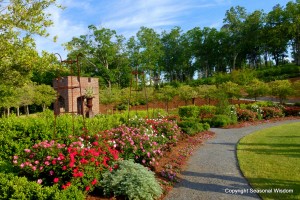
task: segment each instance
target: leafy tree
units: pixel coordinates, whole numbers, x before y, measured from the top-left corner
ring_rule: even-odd
[[[224,31],[228,33],[230,37],[231,49],[230,48],[231,53],[232,61],[231,69],[235,70],[236,66],[236,61],[238,56],[241,52],[244,44],[243,43],[242,31],[243,29],[243,23],[245,20],[247,16],[246,10],[244,7],[236,6],[235,8],[233,7],[226,11],[225,17],[223,21],[226,24],[222,27],[222,31]]]
[[[245,86],[246,92],[247,92],[249,97],[252,98],[254,98],[256,102],[257,97],[263,96],[269,93],[269,88],[267,84],[262,81],[261,81],[257,79],[253,79],[249,84]]]
[[[35,85],[32,83],[27,83],[29,84],[25,84],[22,88],[18,88],[17,91],[19,99],[18,98],[19,104],[19,105],[24,107],[26,115],[29,115],[29,105],[32,105],[34,103],[35,97]]]
[[[120,102],[121,100],[121,90],[118,88],[112,87],[111,89],[107,88],[99,91],[100,95],[99,93],[100,103],[101,103],[107,106],[110,104],[113,104],[113,106]]]
[[[90,33],[92,34],[82,35],[77,38],[75,37],[69,42],[65,44],[66,47],[69,52],[68,57],[73,59],[75,56],[80,54],[84,56],[85,64],[85,72],[89,71],[90,75],[97,76],[101,76],[106,82],[109,88],[111,88],[112,82],[117,80],[114,78],[118,77],[120,70],[117,70],[117,74],[114,74],[112,69],[118,68],[119,66],[117,61],[122,61],[124,49],[123,44],[125,38],[121,35],[117,35],[116,31],[105,28],[98,28],[93,25],[88,26]],[[126,61],[124,65],[127,65]]]
[[[246,69],[237,70],[233,70],[230,75],[231,79],[231,81],[240,85],[246,85],[248,84],[254,79],[256,75],[255,76],[255,71],[251,69],[246,68]]]
[[[281,59],[282,61],[286,55],[287,51],[287,47],[289,39],[287,32],[286,21],[286,19],[283,7],[279,5],[277,5],[273,7],[273,10],[268,13],[266,17],[266,23],[264,27],[262,29],[263,34],[262,39],[264,45],[265,53],[270,53],[275,61],[277,67],[279,64]],[[267,56],[265,56],[265,63],[267,60]]]
[[[177,94],[176,89],[171,86],[167,86],[169,85],[165,86],[159,90],[160,91],[156,93],[156,97],[157,99],[162,101],[165,102],[166,105],[166,109],[168,113],[169,107],[169,103]]]
[[[34,89],[34,98],[33,100],[34,104],[43,106],[42,107],[44,112],[46,110],[47,106],[49,106],[55,101],[56,97],[56,92],[52,87],[48,85],[43,84],[41,85],[36,85]]]
[[[152,79],[156,77],[160,77],[161,69],[159,65],[159,61],[161,57],[163,54],[161,41],[158,34],[153,30],[155,29],[145,27],[141,27],[137,34],[138,44],[142,51],[140,51],[141,64],[142,70],[147,72],[149,74],[150,78],[150,85],[152,85]]]
[[[200,97],[205,99],[209,102],[207,103],[210,104],[211,99],[215,99],[216,97],[217,91],[218,91],[216,86],[214,85],[202,85],[196,88],[196,89],[199,96]]]
[[[286,4],[285,13],[285,14],[287,18],[285,21],[286,22],[287,32],[290,38],[291,44],[292,44],[293,56],[296,64],[299,65],[300,65],[300,0],[296,0],[295,2],[291,1],[290,1]]]
[[[277,81],[270,82],[269,85],[271,89],[272,95],[279,97],[280,103],[283,103],[289,96],[293,94],[294,91],[292,87],[292,83],[288,80],[275,80]]]
[[[257,10],[247,15],[244,22],[243,21],[242,35],[244,43],[243,45],[243,49],[245,49],[246,58],[248,59],[248,64],[249,62],[250,66],[256,68],[260,63],[262,51],[263,51],[261,43],[262,43],[262,33],[264,22],[264,13],[261,11]]]
[[[239,85],[230,81],[229,81],[225,83],[222,83],[218,88],[218,92],[220,93],[224,93],[227,97],[228,98],[230,99],[235,98],[239,99],[241,96],[241,89]]]
[[[35,44],[32,35],[37,34],[41,36],[48,36],[46,29],[53,24],[49,18],[50,14],[45,12],[47,8],[54,5],[60,7],[56,4],[56,0],[44,0],[16,1],[10,0],[8,1],[0,1],[0,43],[0,85],[3,84],[19,85],[20,86],[29,79],[31,70],[38,55],[35,49]]]
[[[191,86],[185,85],[178,88],[178,92],[179,98],[185,102],[185,105],[187,105],[189,100],[190,100],[194,101],[192,103],[194,104],[194,102],[195,99],[198,95],[197,91],[193,88]]]

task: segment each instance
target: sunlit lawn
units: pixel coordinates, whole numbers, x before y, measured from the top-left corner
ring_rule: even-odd
[[[300,123],[294,123],[270,128],[258,131],[243,138],[239,143],[237,149],[237,154],[240,167],[244,175],[248,180],[254,189],[272,189],[272,192],[268,191],[263,191],[259,195],[264,199],[300,199]],[[274,189],[288,189],[283,193],[276,193]]]

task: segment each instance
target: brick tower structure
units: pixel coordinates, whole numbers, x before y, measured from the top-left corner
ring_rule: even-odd
[[[80,77],[80,84],[79,83],[79,78],[76,76],[69,76],[65,77],[57,78],[53,81],[53,87],[59,93],[58,100],[54,105],[54,111],[56,115],[63,113],[67,113],[84,114],[91,118],[91,115],[95,115],[99,113],[99,91],[98,78]],[[84,95],[87,88],[93,88],[92,108],[89,112],[87,105],[87,101]],[[80,93],[80,86],[81,84],[81,96]]]

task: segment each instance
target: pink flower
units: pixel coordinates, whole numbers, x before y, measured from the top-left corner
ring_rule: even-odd
[[[59,182],[59,178],[54,178],[53,181],[54,183],[58,183]]]
[[[51,156],[47,156],[46,159],[49,160],[51,159]]]
[[[39,170],[42,171],[43,170],[43,166],[40,166]]]
[[[33,162],[36,164],[39,164],[39,161],[37,160]]]
[[[43,183],[42,182],[42,179],[38,179],[37,182],[39,184]]]
[[[144,159],[143,158],[142,163],[145,163],[147,161]]]
[[[63,165],[62,170],[66,170],[67,168],[68,167],[64,166]]]
[[[50,162],[49,161],[45,161],[44,164],[48,166],[50,165]]]
[[[149,159],[150,157],[150,152],[147,152],[147,155]]]
[[[14,158],[13,159],[17,160],[18,158],[18,156],[16,155],[12,157]]]
[[[32,166],[32,170],[35,171],[36,170],[36,166]]]
[[[13,163],[16,164],[19,162],[17,160],[13,160]]]
[[[19,167],[24,168],[25,164],[23,163],[19,165],[21,166]]]
[[[49,173],[51,176],[54,175],[54,171],[52,169]]]
[[[23,150],[27,153],[30,153],[31,152],[30,149],[25,149]]]
[[[52,164],[55,165],[56,164],[56,160],[52,160]]]

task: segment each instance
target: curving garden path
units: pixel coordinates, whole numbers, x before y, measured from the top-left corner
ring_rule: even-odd
[[[229,129],[212,128],[211,131],[215,132],[216,134],[215,138],[207,141],[205,145],[198,149],[190,158],[186,169],[182,173],[182,179],[180,183],[176,184],[172,191],[166,196],[165,200],[215,200],[219,199],[226,200],[239,200],[243,199],[248,200],[260,199],[258,195],[250,192],[251,188],[239,169],[236,154],[236,145],[241,138],[255,131],[266,128],[278,125],[296,122],[300,122],[300,120],[289,120],[287,121],[283,121],[241,128]],[[237,194],[232,194],[233,192],[237,192]]]

